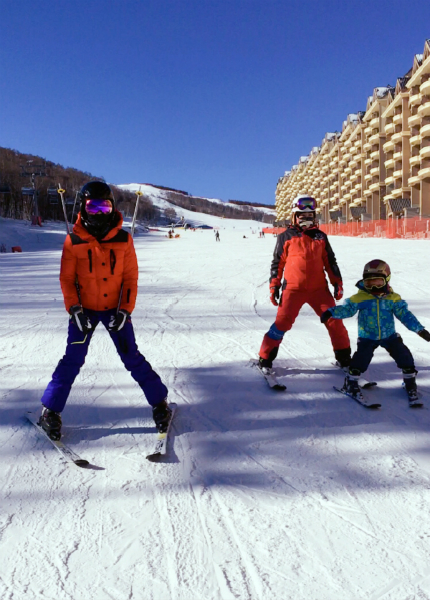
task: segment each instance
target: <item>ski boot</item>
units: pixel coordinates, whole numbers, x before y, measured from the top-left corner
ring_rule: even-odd
[[[417,372],[414,367],[410,368],[403,369],[404,382],[404,386],[407,393],[410,406],[422,406],[422,404],[419,400],[418,394],[417,392],[416,377]]]
[[[158,404],[154,406],[152,410],[154,422],[159,433],[164,433],[167,431],[171,416],[172,412],[170,408],[165,399]]]
[[[341,369],[346,370],[349,366],[351,362],[351,349],[349,346],[348,348],[337,350],[334,351],[335,357],[337,364]]]
[[[343,389],[346,393],[350,395],[354,398],[362,398],[362,394],[359,385],[358,381],[361,374],[357,369],[350,369],[345,379]]]
[[[61,431],[62,421],[60,413],[51,410],[44,406],[43,407],[42,412],[38,422],[40,426],[46,433],[51,440],[55,441],[59,441],[61,438]]]

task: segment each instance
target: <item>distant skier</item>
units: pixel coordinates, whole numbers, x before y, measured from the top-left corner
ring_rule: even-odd
[[[329,307],[335,306],[335,299],[340,300],[343,295],[342,277],[335,256],[325,233],[319,230],[316,221],[316,202],[314,198],[306,196],[298,196],[292,203],[292,224],[282,233],[278,235],[271,267],[270,282],[270,295],[272,304],[278,307],[276,319],[264,337],[259,354],[259,364],[262,368],[271,369],[281,343],[286,332],[290,330],[302,306],[306,303],[310,305],[319,317]],[[340,321],[332,320],[326,324],[336,359],[342,367],[349,365],[351,354],[350,342],[346,329]],[[334,288],[334,299],[329,290],[325,272]]]
[[[220,240],[220,235],[218,231],[216,231],[215,234],[215,239],[218,243]]]
[[[430,343],[430,334],[408,308],[407,304],[398,294],[394,293],[389,284],[391,273],[389,265],[384,261],[376,259],[366,264],[363,271],[363,278],[356,285],[360,291],[346,300],[343,305],[329,308],[321,315],[321,322],[326,323],[338,319],[350,318],[359,311],[358,324],[358,336],[357,350],[353,355],[343,389],[353,396],[360,393],[358,381],[361,374],[366,371],[372,359],[375,349],[380,346],[386,350],[394,360],[403,373],[405,388],[411,401],[417,401],[416,371],[413,357],[408,347],[404,344],[400,335],[395,332],[394,316],[398,319],[409,329],[415,332],[426,341]]]
[[[92,181],[83,186],[80,192],[81,208],[72,232],[65,240],[61,262],[60,280],[66,308],[70,315],[66,353],[58,364],[41,399],[43,407],[39,423],[51,439],[58,440],[61,436],[61,416],[74,381],[84,363],[95,328],[101,322],[107,330],[126,368],[141,387],[153,411],[153,418],[159,431],[164,431],[167,427],[171,411],[166,401],[168,391],[158,375],[138,350],[130,315],[134,308],[137,294],[138,266],[132,236],[121,228],[123,221],[121,213],[116,210],[113,195],[109,186],[105,182]]]

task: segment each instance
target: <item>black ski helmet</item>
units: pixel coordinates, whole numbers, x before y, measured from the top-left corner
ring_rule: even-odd
[[[115,215],[115,200],[111,188],[105,182],[99,181],[90,181],[82,187],[79,194],[81,202],[81,219],[88,232],[96,237],[104,237],[108,232]],[[86,201],[91,199],[109,200],[112,204],[112,212],[107,214],[88,215],[86,211]]]

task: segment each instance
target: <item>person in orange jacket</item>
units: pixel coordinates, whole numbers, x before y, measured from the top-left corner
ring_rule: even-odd
[[[335,299],[340,300],[343,295],[342,277],[333,251],[325,233],[321,232],[316,223],[316,202],[314,198],[306,196],[299,196],[293,201],[292,212],[292,224],[282,233],[278,235],[271,268],[270,281],[270,300],[278,309],[276,319],[264,337],[259,353],[259,364],[261,368],[270,370],[275,359],[280,345],[286,332],[291,329],[302,306],[307,302],[320,317],[328,308],[335,306]],[[340,366],[345,367],[349,365],[351,358],[351,350],[348,333],[340,320],[329,319],[325,324],[330,336],[336,359]],[[328,288],[326,273],[334,289],[334,299]]]
[[[61,260],[60,281],[66,309],[70,316],[66,352],[58,364],[42,397],[42,412],[39,423],[52,440],[60,440],[62,421],[61,416],[74,381],[85,361],[89,345],[96,327],[101,322],[108,331],[125,366],[140,386],[153,410],[153,417],[157,428],[161,433],[167,429],[171,411],[166,401],[168,391],[158,375],[138,349],[131,320],[131,314],[135,306],[137,294],[138,266],[132,236],[122,228],[123,220],[121,213],[116,209],[112,191],[105,182],[92,181],[83,186],[80,192],[81,207],[73,232],[66,237]]]

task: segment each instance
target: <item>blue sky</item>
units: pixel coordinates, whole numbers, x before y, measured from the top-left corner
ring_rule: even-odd
[[[350,1],[192,0],[60,0],[54,1],[0,0],[0,145],[40,156],[57,163],[88,171],[113,183],[146,182],[170,186],[208,197],[273,203],[277,179],[322,139],[327,131],[340,130],[347,114],[365,109],[367,99],[375,87],[393,83],[411,67],[414,54],[422,52],[426,37],[430,37],[430,2],[370,0],[359,3]]]

